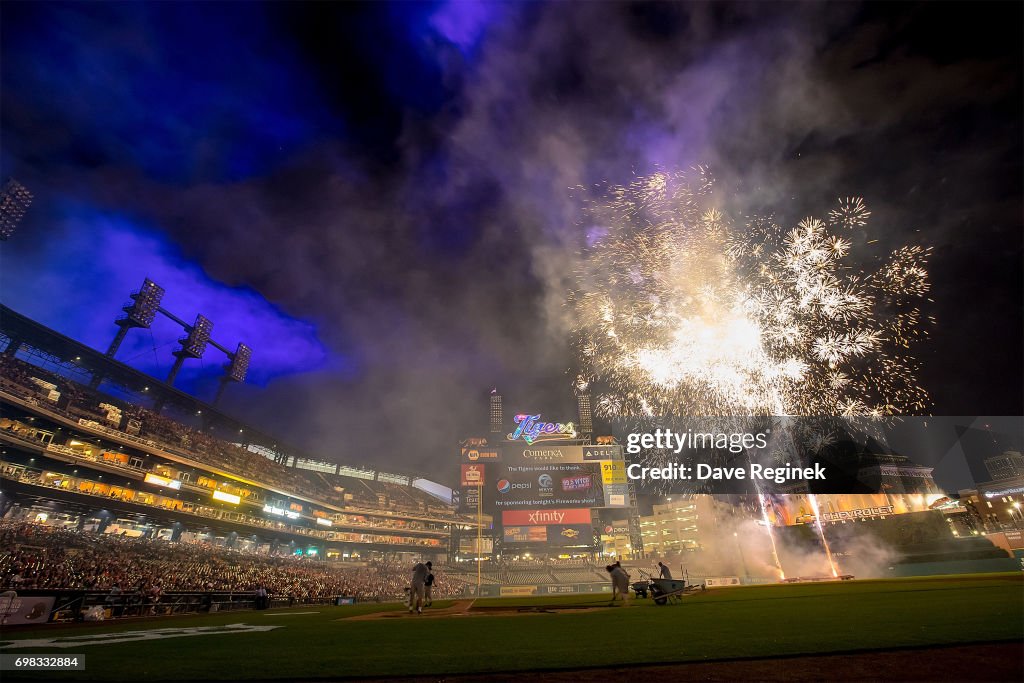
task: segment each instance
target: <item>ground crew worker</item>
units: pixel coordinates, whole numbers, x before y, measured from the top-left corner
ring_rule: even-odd
[[[432,605],[432,587],[435,581],[435,575],[430,571],[425,581],[425,585],[424,606],[428,607]]]
[[[622,595],[624,605],[628,606],[629,602],[629,580],[630,576],[619,564],[614,565],[608,565],[606,568],[610,575],[612,582],[612,602],[614,602],[617,595]]]
[[[410,592],[409,612],[411,613],[415,610],[417,614],[422,614],[422,609],[425,592],[425,585],[426,579],[429,574],[432,563],[428,561],[426,564],[418,563],[412,569]]]

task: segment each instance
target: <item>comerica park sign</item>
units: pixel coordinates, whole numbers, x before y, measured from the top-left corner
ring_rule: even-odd
[[[576,438],[577,434],[574,423],[554,423],[541,421],[540,414],[534,415],[518,414],[513,418],[516,425],[515,431],[507,435],[507,440],[512,441],[522,439],[528,444],[532,444],[538,441],[547,440],[572,439]]]

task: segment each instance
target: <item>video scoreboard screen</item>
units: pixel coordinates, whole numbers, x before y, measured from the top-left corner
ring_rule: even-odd
[[[471,514],[480,511],[493,517],[495,540],[514,546],[542,545],[556,547],[592,546],[595,541],[591,510],[606,508],[625,508],[628,504],[625,463],[621,446],[567,444],[546,440],[528,444],[522,441],[463,448],[461,452],[459,500],[461,512]]]

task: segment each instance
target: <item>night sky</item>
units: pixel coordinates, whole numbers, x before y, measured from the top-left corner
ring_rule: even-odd
[[[799,4],[477,3],[72,3],[4,3],[0,25],[0,171],[30,187],[36,201],[13,238],[1,246],[0,300],[17,310],[104,351],[126,297],[148,275],[167,289],[165,306],[188,321],[200,312],[214,320],[214,339],[231,349],[241,340],[254,348],[250,380],[225,395],[225,408],[324,458],[416,470],[448,481],[457,440],[485,427],[488,389],[498,386],[510,409],[532,409],[556,420],[574,419],[567,294],[585,234],[576,186],[628,182],[636,175],[702,163],[712,167],[721,201],[735,215],[771,209],[785,225],[829,210],[838,196],[864,196],[880,251],[909,243],[933,246],[930,340],[917,350],[935,415],[1018,415],[1022,414],[1022,158],[1022,7],[1021,3]],[[163,378],[181,329],[159,321],[151,331],[132,331],[117,358]],[[214,392],[222,360],[210,355],[183,370],[178,385],[207,398]]]

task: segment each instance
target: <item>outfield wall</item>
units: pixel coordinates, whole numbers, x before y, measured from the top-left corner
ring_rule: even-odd
[[[1011,572],[1024,570],[1024,558],[994,558],[990,559],[964,560],[956,560],[933,562],[913,562],[896,564],[889,573],[893,576],[902,577],[944,575],[986,573]]]
[[[518,597],[536,595],[550,595],[611,593],[611,583],[594,583],[592,584],[547,584],[502,586],[498,584],[485,584],[481,586],[480,597]]]

